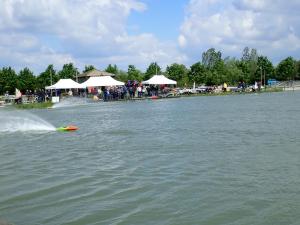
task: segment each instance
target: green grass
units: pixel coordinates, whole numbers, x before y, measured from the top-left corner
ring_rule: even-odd
[[[40,103],[36,103],[20,104],[15,104],[14,107],[16,107],[18,109],[41,109],[48,108],[53,106],[53,103],[51,102],[44,102]]]
[[[185,94],[177,96],[175,97],[184,97],[203,96],[216,96],[235,95],[245,94],[262,93],[281,92],[283,91],[283,88],[268,88],[266,89],[262,89],[261,92],[229,92],[211,93],[207,93],[189,94]],[[18,109],[42,109],[49,108],[53,106],[53,103],[51,102],[44,102],[40,103],[36,103],[20,104],[15,104],[12,106]],[[142,99],[137,99],[140,100],[144,100]]]
[[[283,90],[283,88],[281,87],[271,87],[273,88],[268,88],[265,90],[262,91],[264,92],[282,92]]]

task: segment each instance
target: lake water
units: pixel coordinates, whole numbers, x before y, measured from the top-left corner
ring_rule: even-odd
[[[0,108],[0,218],[18,225],[56,225],[60,224],[77,225],[115,224],[130,225],[144,224],[165,225],[201,224],[210,225],[251,225],[255,224],[274,225],[300,224],[300,92],[204,97],[196,97],[161,100],[150,100],[130,102],[110,102],[41,110],[17,111]],[[67,133],[53,131],[54,127],[71,124],[81,127],[77,132]]]

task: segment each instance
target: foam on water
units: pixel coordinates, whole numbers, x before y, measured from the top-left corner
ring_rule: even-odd
[[[59,103],[54,104],[52,108],[58,108],[71,107],[76,106],[83,105],[87,104],[87,102],[85,98],[75,97],[70,97],[62,99]]]
[[[5,110],[1,111],[0,109],[0,132],[17,132],[22,131],[20,132],[35,131],[55,131],[56,129],[53,125],[39,117],[31,113],[23,111],[11,110],[7,111]]]

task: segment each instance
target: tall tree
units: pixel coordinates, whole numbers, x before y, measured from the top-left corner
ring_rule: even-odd
[[[211,48],[202,54],[202,64],[208,69],[213,69],[216,65],[217,64],[222,60],[222,54],[219,50],[218,52],[213,48]]]
[[[238,68],[241,72],[240,76],[240,80],[238,81],[244,81],[246,83],[250,83],[250,76],[249,67],[247,62],[242,60],[238,60],[237,62],[236,60],[236,64]]]
[[[129,81],[128,77],[128,73],[126,71],[120,70],[119,69],[117,76],[116,74],[116,79],[121,81],[126,82],[128,79]]]
[[[85,70],[84,68],[83,73],[85,73],[95,69],[96,68],[92,65],[85,65]]]
[[[257,65],[258,58],[257,51],[256,49],[251,49],[247,47],[245,47],[243,51],[243,55],[241,59],[240,65],[239,65],[242,70],[243,70],[244,80],[247,82],[254,82],[255,80],[255,74],[258,68]]]
[[[209,85],[218,84],[220,84],[224,82],[228,82],[228,78],[225,76],[226,72],[224,61],[222,58],[222,54],[220,51],[216,51],[213,47],[202,54],[202,63],[206,70],[207,70],[205,74],[205,83]]]
[[[173,65],[167,66],[166,71],[167,76],[171,79],[176,80],[179,86],[181,86],[188,82],[188,75],[187,77],[188,69],[184,66],[186,65],[174,63]]]
[[[250,55],[250,51],[249,47],[245,47],[243,50],[242,56],[241,60],[246,62],[251,60],[249,59],[251,58]]]
[[[197,62],[190,67],[190,71],[188,72],[188,76],[191,83],[194,82],[196,82],[198,84],[202,84],[206,82],[206,73],[207,71],[204,65],[203,65],[199,62]]]
[[[251,49],[250,58],[249,64],[249,68],[250,74],[249,73],[250,79],[253,83],[255,80],[255,74],[258,68],[257,65],[258,59],[257,50],[255,49]]]
[[[299,80],[300,78],[300,59],[298,62],[297,60],[296,67],[297,72],[295,78],[295,79]]]
[[[58,74],[59,79],[75,79],[78,74],[79,74],[78,69],[74,67],[73,63],[67,63],[69,64],[64,64],[62,70],[59,71]]]
[[[180,64],[175,63],[169,66],[167,66],[166,71],[167,76],[171,79],[178,81],[180,81],[187,72],[187,68],[184,66],[186,65]]]
[[[117,75],[118,73],[118,69],[117,65],[113,65],[109,64],[107,68],[105,70],[106,72],[111,73]]]
[[[8,94],[13,94],[15,93],[15,89],[17,86],[17,75],[15,71],[10,67],[5,67],[0,70],[0,94],[2,94],[6,92],[7,91],[10,93]]]
[[[271,78],[274,78],[274,68],[272,62],[265,56],[259,56],[257,62],[257,69],[254,76],[254,80],[258,81],[262,79],[263,81],[263,83],[267,83],[267,80]],[[265,76],[265,81],[264,79]]]
[[[40,74],[37,78],[37,87],[40,89],[42,89],[53,84],[58,81],[58,77],[55,70],[54,71],[53,65],[48,65],[48,66],[45,71]]]
[[[239,61],[234,58],[232,58],[226,57],[224,61],[225,72],[226,82],[227,82],[233,85],[237,84],[238,82],[243,80],[243,73],[241,69],[240,70],[239,65],[238,67]]]
[[[142,81],[142,75],[141,71],[137,70],[139,69],[136,69],[134,65],[129,65],[128,68],[128,72],[127,70],[128,76],[128,80],[133,80]]]
[[[297,73],[296,64],[296,60],[291,57],[289,57],[281,61],[278,65],[276,69],[276,78],[279,80],[294,80],[294,77],[295,79]]]
[[[34,75],[32,71],[31,71],[27,68],[25,68],[19,72],[17,84],[19,90],[24,93],[27,89],[28,90],[34,91],[36,89],[37,85],[37,79]]]
[[[161,74],[161,69],[159,65],[155,62],[152,62],[148,67],[145,74],[144,79],[145,80],[146,80],[150,79],[153,75],[157,74]]]

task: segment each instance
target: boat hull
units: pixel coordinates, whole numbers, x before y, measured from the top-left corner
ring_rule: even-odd
[[[57,131],[74,131],[78,130],[78,127],[74,126],[67,126],[65,127],[61,127],[57,128]]]

